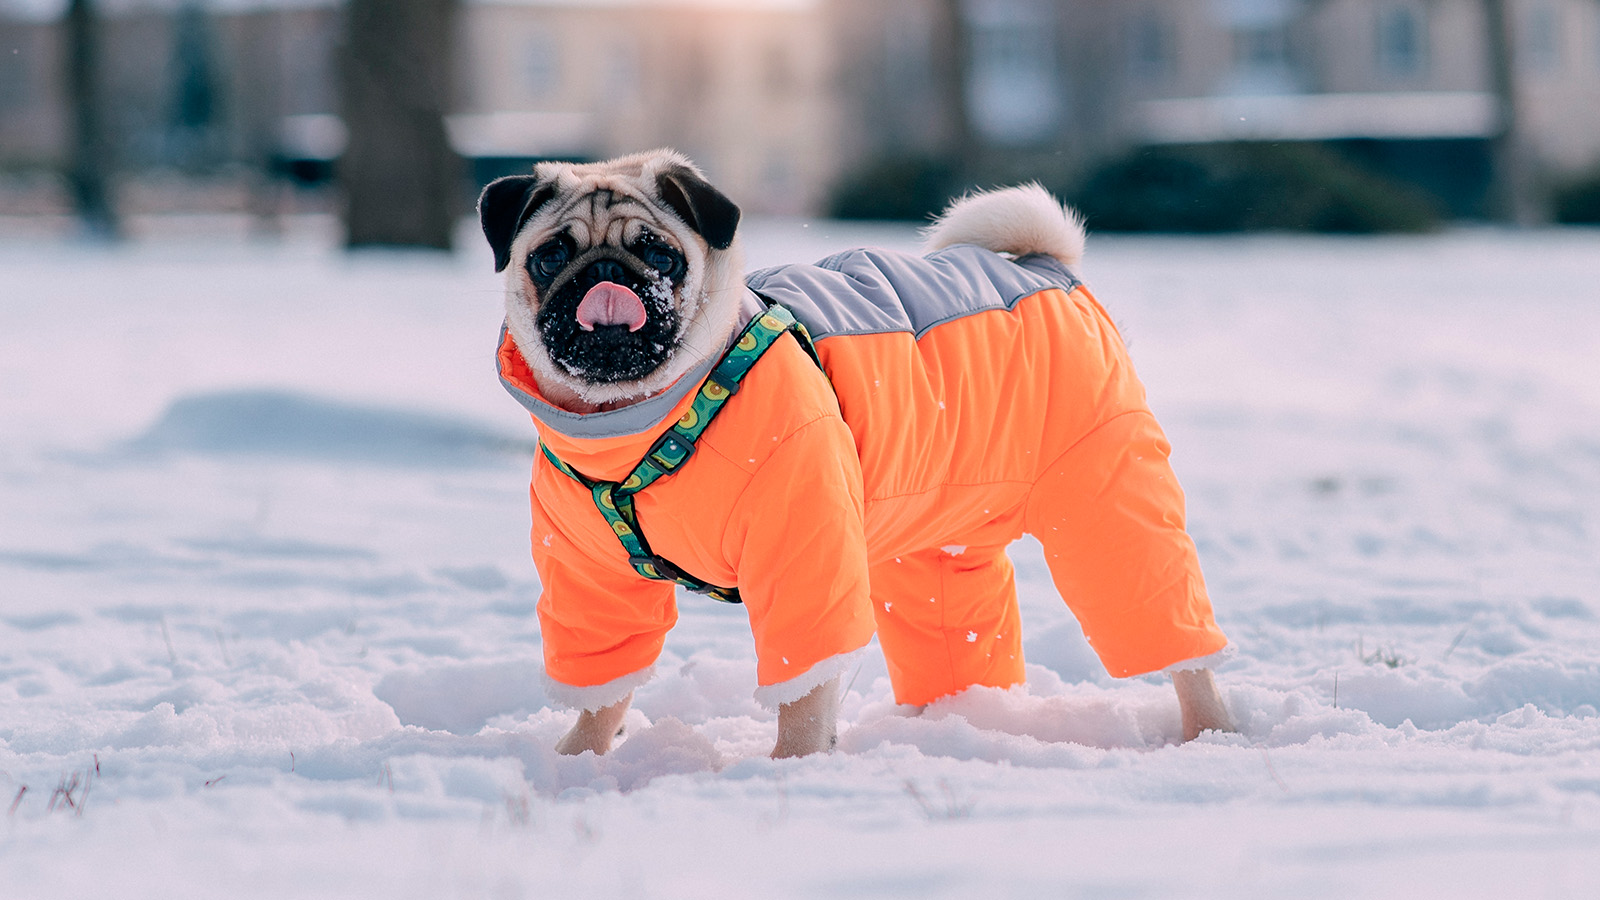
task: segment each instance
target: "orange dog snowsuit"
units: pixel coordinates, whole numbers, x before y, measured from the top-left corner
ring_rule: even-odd
[[[922,257],[854,250],[809,266],[786,266],[751,275],[750,287],[793,312],[811,333],[826,377],[791,334],[758,359],[681,469],[634,496],[637,520],[655,553],[706,583],[737,587],[748,609],[758,657],[758,698],[770,705],[791,702],[840,672],[877,629],[898,703],[921,704],[975,685],[1010,686],[1024,681],[1017,597],[1005,546],[1027,531],[1042,542],[1053,579],[1111,674],[1137,675],[1214,654],[1228,642],[1213,620],[1164,436],[1150,412],[1120,337],[1104,310],[1063,264],[1042,255],[1013,261],[967,244]],[[591,710],[615,702],[647,677],[677,616],[673,586],[638,575],[590,490],[541,455],[532,479],[533,552],[545,591],[538,604],[548,673],[559,698]],[[620,481],[686,413],[715,361],[707,361],[660,396],[614,411],[579,416],[546,404],[511,339],[503,336],[499,356],[501,381],[533,414],[549,453],[589,479]],[[752,294],[747,318],[763,308]]]

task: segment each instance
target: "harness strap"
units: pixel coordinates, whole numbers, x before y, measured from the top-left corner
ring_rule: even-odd
[[[822,367],[809,334],[788,309],[763,297],[768,309],[753,318],[700,386],[688,410],[658,438],[631,472],[621,482],[599,481],[588,478],[555,455],[541,440],[540,448],[553,467],[590,490],[596,506],[629,556],[630,565],[643,577],[671,582],[723,602],[742,603],[737,587],[719,587],[692,576],[651,551],[637,517],[632,495],[680,469],[694,454],[696,442],[731,397],[739,390],[743,378],[784,333],[793,333],[814,362]]]

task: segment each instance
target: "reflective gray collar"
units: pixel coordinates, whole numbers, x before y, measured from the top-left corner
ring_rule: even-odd
[[[563,410],[513,385],[502,371],[498,373],[502,385],[542,425],[573,439],[591,439],[623,437],[647,432],[659,425],[685,397],[702,383],[716,362],[714,357],[704,361],[684,375],[665,391],[635,404],[609,411],[583,414]],[[504,346],[507,331],[502,324],[499,346]]]

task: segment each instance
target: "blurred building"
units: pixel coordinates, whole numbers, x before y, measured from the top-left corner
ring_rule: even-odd
[[[1377,166],[1450,194],[1482,189],[1488,142],[1501,128],[1481,0],[518,0],[463,0],[453,141],[481,181],[546,157],[597,158],[665,143],[685,150],[752,212],[819,212],[841,175],[884,157],[959,157],[996,173],[1043,171],[1060,182],[1102,158],[1140,145],[1245,141],[1332,141]],[[306,182],[325,179],[342,146],[335,81],[340,18],[339,0],[97,0],[103,16],[106,92],[120,166],[126,172],[273,172]],[[1553,178],[1600,163],[1600,3],[1595,0],[1505,0],[1511,6],[1519,137],[1537,171]],[[69,138],[61,86],[64,0],[0,0],[0,172],[58,167]]]
[[[252,161],[280,143],[286,117],[332,111],[336,100],[333,61],[336,11],[332,3],[315,0],[229,0],[204,4],[196,0],[100,0],[104,90],[122,161],[133,168],[164,165],[198,169],[231,161]],[[5,165],[52,160],[62,151],[70,118],[62,96],[64,0],[0,0],[0,141]]]
[[[327,162],[338,153],[338,123],[330,118],[337,101],[334,60],[338,8],[329,0],[98,0],[103,109],[119,173],[145,176],[123,186],[141,212],[183,207],[244,209],[252,204],[248,182],[267,172],[287,173],[291,160],[302,177],[326,177]],[[0,171],[23,178],[63,166],[71,143],[72,116],[64,85],[66,0],[0,0]],[[38,197],[0,191],[0,200],[38,203]],[[316,125],[331,122],[334,134],[318,140]]]
[[[796,213],[818,209],[841,163],[836,143],[835,65],[821,4],[810,0],[464,0],[457,77],[458,113],[447,122],[453,142],[482,182],[544,158],[593,159],[666,144],[682,148],[709,170],[717,181],[755,212]],[[325,180],[343,145],[336,84],[340,5],[336,0],[99,0],[109,118],[123,171],[203,174],[271,170],[304,183]],[[58,167],[68,144],[70,120],[61,86],[64,0],[0,0],[0,170]]]
[[[461,112],[449,123],[455,146],[474,162],[481,181],[541,158],[595,159],[667,144],[684,151],[748,209],[771,213],[798,213],[818,210],[840,165],[834,57],[822,5],[812,0],[475,0],[469,3],[461,46]]]
[[[1390,174],[1421,183],[1465,209],[1486,186],[1490,143],[1502,127],[1483,0],[974,0],[836,0],[851,121],[881,125],[846,133],[851,156],[930,155],[959,140],[964,127],[991,169],[1039,167],[1043,159],[1072,169],[1140,145],[1245,141],[1325,141]],[[1510,10],[1510,45],[1518,137],[1536,177],[1554,180],[1600,164],[1600,4],[1592,0],[1505,0]],[[943,74],[954,57],[961,68],[966,122],[950,116],[950,83]],[[962,34],[951,37],[948,9],[959,9]]]

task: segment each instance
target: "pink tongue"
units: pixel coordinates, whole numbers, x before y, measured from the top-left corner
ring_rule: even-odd
[[[644,305],[636,293],[624,286],[610,282],[602,282],[593,286],[586,294],[576,311],[576,318],[581,328],[586,331],[592,331],[596,325],[626,325],[631,333],[638,330],[647,322],[647,315]]]

